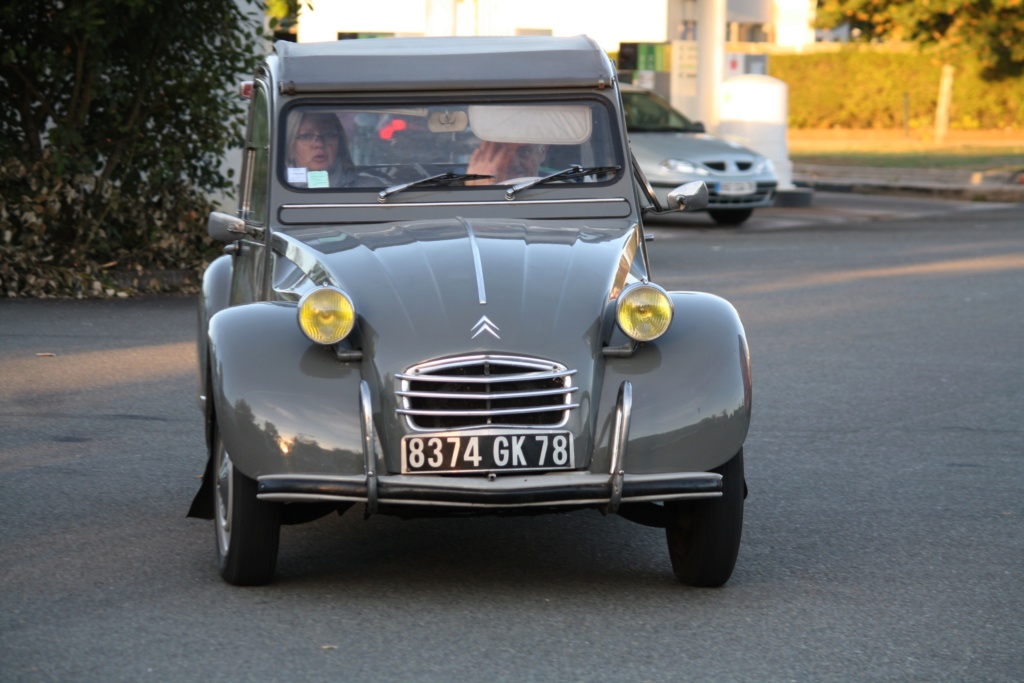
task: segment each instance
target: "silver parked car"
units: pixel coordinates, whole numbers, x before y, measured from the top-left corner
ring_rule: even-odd
[[[211,213],[208,233],[227,247],[204,274],[199,313],[199,394],[208,445],[206,473],[188,514],[213,520],[220,573],[231,584],[264,584],[274,577],[282,527],[353,508],[368,515],[536,514],[591,509],[665,529],[673,571],[686,585],[719,586],[731,577],[740,543],[744,495],[743,445],[750,420],[751,386],[746,334],[732,305],[709,293],[665,291],[651,272],[642,218],[656,206],[630,155],[614,68],[597,44],[586,38],[517,37],[513,38],[402,38],[278,45],[258,68],[253,81],[237,214]],[[707,187],[693,182],[669,193],[670,210],[701,210],[707,202]]]
[[[774,167],[771,160],[739,144],[706,133],[703,124],[691,121],[655,93],[637,86],[623,85],[621,90],[630,144],[643,172],[661,201],[666,202],[668,192],[682,183],[697,180],[705,182],[709,191],[708,212],[715,222],[726,225],[738,225],[747,220],[755,208],[772,206],[777,183]]]

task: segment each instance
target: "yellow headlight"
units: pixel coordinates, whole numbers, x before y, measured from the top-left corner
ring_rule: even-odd
[[[636,283],[626,288],[619,297],[617,308],[617,321],[619,326],[626,335],[637,341],[650,341],[660,337],[668,328],[673,318],[673,308],[671,299],[663,289],[655,285],[647,283]]]
[[[298,320],[300,327],[309,339],[318,344],[331,345],[345,338],[353,329],[355,318],[354,307],[349,297],[343,292],[332,287],[322,287],[306,294],[300,301],[298,307]]]

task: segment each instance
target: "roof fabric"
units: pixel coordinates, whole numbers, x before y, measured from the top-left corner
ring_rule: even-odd
[[[317,43],[275,42],[275,51],[279,58],[280,90],[287,94],[348,91],[383,91],[574,87],[597,87],[611,84],[615,72],[608,57],[592,39],[583,35],[571,37],[529,36],[501,37],[431,37],[362,39]]]

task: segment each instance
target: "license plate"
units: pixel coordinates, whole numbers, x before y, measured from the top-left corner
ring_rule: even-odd
[[[742,195],[755,194],[757,187],[756,182],[748,181],[732,181],[728,182],[720,182],[718,188],[717,193],[720,195]]]
[[[573,439],[569,432],[557,432],[506,432],[495,434],[449,434],[405,436],[401,443],[401,473],[468,472],[574,469]]]

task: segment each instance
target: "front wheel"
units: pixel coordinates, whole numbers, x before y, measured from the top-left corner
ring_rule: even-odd
[[[743,223],[754,213],[752,208],[745,209],[709,209],[708,212],[711,218],[717,223],[723,225],[738,225]]]
[[[214,500],[216,542],[219,570],[224,580],[233,585],[262,585],[270,582],[275,575],[280,531],[280,504],[259,501],[256,496],[257,482],[236,470],[219,434],[215,427],[213,443],[215,483]]]
[[[724,585],[730,578],[736,563],[741,537],[745,487],[742,448],[730,461],[712,471],[723,476],[723,495],[719,498],[690,501],[667,501],[665,505],[667,516],[666,536],[673,570],[678,580],[687,585],[698,587],[718,587]]]

